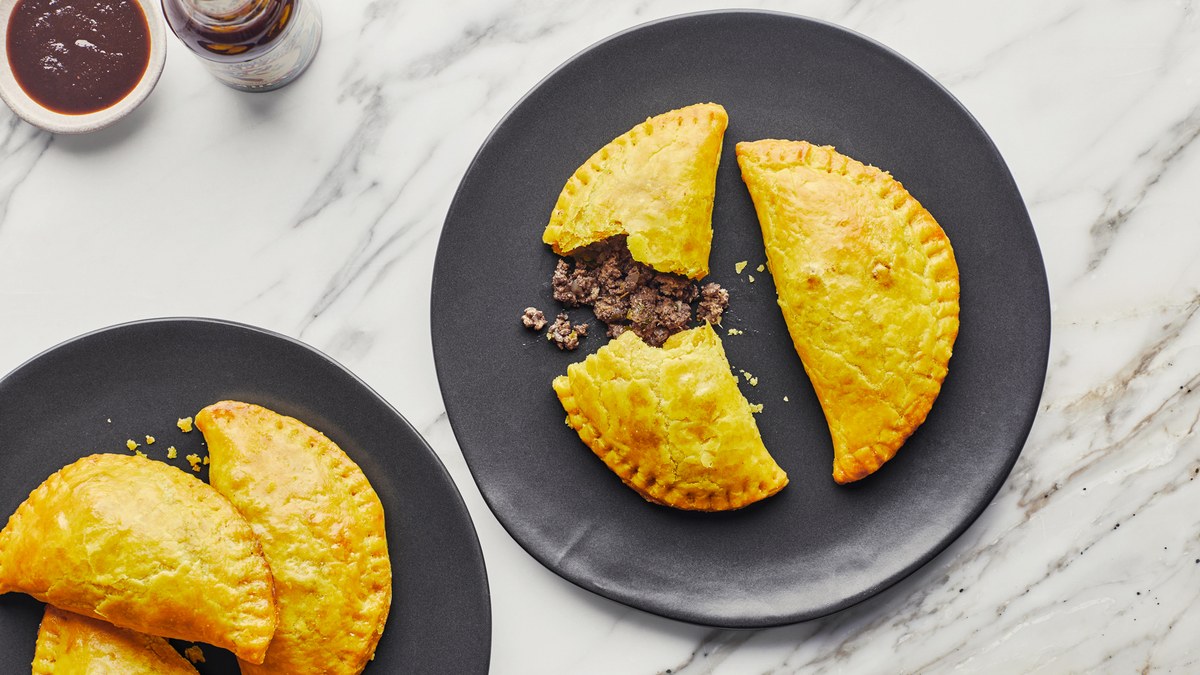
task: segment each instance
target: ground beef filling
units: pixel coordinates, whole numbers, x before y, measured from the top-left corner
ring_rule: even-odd
[[[591,306],[597,319],[607,324],[609,337],[616,337],[626,330],[631,330],[650,345],[661,346],[670,335],[686,329],[693,318],[692,302],[701,299],[695,315],[698,320],[718,324],[729,300],[728,293],[717,284],[710,283],[699,289],[696,283],[680,275],[658,272],[649,266],[633,260],[628,250],[624,236],[617,236],[580,249],[572,253],[571,259],[560,259],[552,278],[553,293],[556,300],[570,307]]]
[[[711,282],[702,287],[700,291],[700,301],[696,311],[698,321],[706,321],[712,324],[719,324],[722,316],[729,303],[729,293],[718,284]]]
[[[521,321],[525,327],[535,331],[539,331],[543,329],[547,323],[544,313],[534,307],[527,307],[522,314]]]
[[[561,350],[574,351],[579,345],[579,338],[586,337],[588,327],[586,323],[571,325],[567,313],[559,313],[547,332],[546,337]]]

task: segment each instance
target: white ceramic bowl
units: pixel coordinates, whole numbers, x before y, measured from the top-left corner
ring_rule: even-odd
[[[7,54],[8,29],[11,15],[18,0],[0,0],[0,97],[16,114],[29,123],[54,133],[73,134],[90,132],[109,126],[129,113],[142,103],[157,84],[165,63],[166,49],[166,33],[163,21],[153,0],[135,0],[144,12],[149,29],[150,51],[148,64],[141,79],[128,95],[110,107],[89,114],[69,115],[46,109],[31,98],[16,81]]]

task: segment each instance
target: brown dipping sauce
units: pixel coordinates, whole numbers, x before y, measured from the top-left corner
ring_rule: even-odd
[[[150,49],[149,28],[144,12],[135,0],[18,0],[9,21],[6,51],[16,81],[32,99],[47,109],[64,114],[87,114],[108,108],[128,95],[141,79],[149,63]]]

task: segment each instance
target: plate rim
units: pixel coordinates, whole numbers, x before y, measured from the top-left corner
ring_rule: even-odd
[[[1045,392],[1052,335],[1052,306],[1045,260],[1025,199],[996,144],[971,111],[938,80],[914,62],[890,47],[862,33],[830,21],[784,11],[736,8],[706,10],[676,14],[643,22],[608,35],[575,52],[532,85],[503,115],[482,142],[463,173],[442,223],[432,276],[430,310],[430,335],[438,384],[450,426],[476,486],[492,514],[512,539],[542,566],[573,585],[628,607],[673,620],[721,629],[761,629],[799,624],[832,615],[869,600],[906,579],[941,555],[973,525],[990,505],[1010,476],[1027,443]],[[774,620],[758,621],[743,618],[727,621],[713,621],[699,613],[634,604],[635,600],[622,598],[586,577],[573,574],[552,564],[518,537],[498,510],[459,440],[459,426],[456,421],[464,412],[452,413],[443,376],[444,367],[435,324],[435,313],[440,297],[438,280],[444,267],[443,249],[448,246],[445,234],[447,225],[461,208],[466,180],[477,167],[483,153],[518,110],[546,83],[593,51],[636,32],[672,22],[709,18],[716,16],[766,17],[776,20],[793,21],[842,34],[899,62],[924,78],[963,114],[986,144],[986,150],[1002,171],[1006,189],[1018,197],[1021,218],[1015,220],[1012,226],[1028,228],[1040,273],[1029,279],[1031,291],[1040,299],[1046,311],[1039,322],[1042,345],[1031,345],[1031,350],[1039,359],[1038,369],[1042,372],[1040,387],[1021,416],[1021,432],[1012,439],[1018,446],[1004,466],[963,520],[905,568],[858,593],[812,611],[792,613]]]
[[[424,437],[392,404],[359,376],[342,364],[319,349],[296,338],[265,328],[222,318],[180,315],[145,318],[122,322],[94,329],[63,340],[26,359],[0,377],[0,394],[4,390],[12,377],[61,349],[101,335],[131,328],[164,324],[195,325],[213,325],[253,333],[270,338],[279,339],[298,347],[334,366],[392,413],[412,434],[419,442],[418,447],[432,459],[437,470],[453,489],[452,509],[466,521],[472,536],[472,545],[467,547],[471,556],[478,564],[478,581],[482,583],[485,613],[482,618],[486,627],[486,648],[482,663],[485,673],[490,671],[494,631],[491,593],[486,562],[476,526],[459,488],[443,462]]]

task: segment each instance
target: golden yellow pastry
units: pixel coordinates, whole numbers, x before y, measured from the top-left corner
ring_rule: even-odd
[[[768,261],[791,337],[821,404],[829,426],[835,453],[833,475],[838,484],[860,480],[889,460],[926,417],[942,385],[959,326],[959,275],[950,241],[931,214],[890,175],[824,147],[796,141],[764,140],[736,145],[737,158],[754,203],[762,229]]]
[[[567,255],[584,246],[620,234],[628,234],[627,245],[633,258],[659,271],[681,274],[697,280],[707,275],[712,235],[712,218],[716,175],[728,117],[723,107],[713,103],[691,105],[650,118],[601,148],[577,169],[561,191],[542,239],[559,255]]]
[[[47,606],[38,634],[32,668],[32,675],[197,675],[196,669],[171,646],[165,639],[114,626],[108,623]]]
[[[660,349],[647,345],[632,332],[626,332],[554,380],[553,387],[567,413],[567,423],[607,466],[648,501],[681,509],[712,511],[737,509],[773,495],[788,483],[787,476],[764,447],[747,399],[742,396],[717,334],[707,325],[672,335]]]
[[[170,465],[133,455],[100,454],[85,457],[53,474],[23,502],[0,533],[0,594],[18,590],[57,607],[152,635],[204,642],[229,649],[248,661],[261,661],[276,627],[276,610],[271,575],[254,532],[232,505],[208,485]]]
[[[258,534],[274,574],[280,622],[263,665],[241,664],[244,675],[307,673],[359,673],[373,655],[384,627],[391,603],[391,573],[382,503],[359,467],[330,439],[299,421],[253,404],[225,401],[204,408],[194,419],[209,446],[211,484],[240,510]]]

